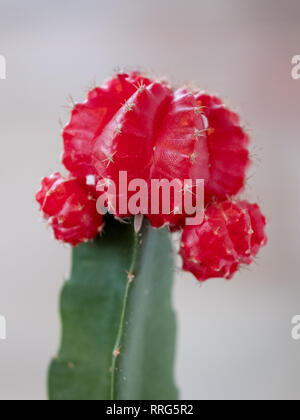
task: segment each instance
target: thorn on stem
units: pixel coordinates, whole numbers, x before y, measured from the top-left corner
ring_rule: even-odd
[[[113,351],[113,355],[116,359],[120,354],[120,347],[119,347]]]
[[[143,214],[137,214],[139,215],[135,215],[134,220],[134,227],[135,233],[139,233],[141,229],[143,224],[144,216]]]
[[[135,276],[132,272],[128,272],[127,275],[128,280],[131,284],[135,278]]]

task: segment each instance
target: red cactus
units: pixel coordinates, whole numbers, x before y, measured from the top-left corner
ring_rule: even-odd
[[[261,213],[258,205],[249,203],[244,201],[226,201],[218,204],[212,205],[207,209],[205,220],[201,225],[185,227],[183,231],[182,239],[181,254],[183,261],[183,270],[192,272],[199,281],[204,281],[213,277],[223,277],[230,279],[237,270],[241,264],[250,264],[257,253],[260,247],[265,245],[267,241],[265,231],[266,219]]]
[[[92,174],[96,175],[101,179],[111,179],[118,186],[119,171],[127,171],[128,183],[135,178],[143,179],[149,184],[152,179],[182,180],[190,179],[195,183],[197,179],[204,179],[206,183],[206,202],[210,202],[213,197],[221,200],[240,191],[244,184],[245,172],[249,161],[247,148],[249,139],[242,129],[237,115],[227,109],[218,98],[201,93],[191,93],[184,89],[180,89],[174,92],[165,82],[155,82],[136,73],[130,74],[119,74],[101,87],[90,92],[86,103],[76,105],[73,111],[71,120],[64,130],[64,154],[63,161],[67,169],[74,175],[81,176]],[[173,230],[185,225],[185,214],[177,215],[171,203],[170,214],[148,215],[154,227],[161,227],[168,222]],[[118,211],[118,196],[116,212],[120,216],[131,216]]]
[[[96,236],[103,223],[102,216],[97,213],[95,196],[88,186],[86,186],[77,179],[72,178],[66,179],[62,177],[58,172],[50,177],[43,179],[41,190],[37,193],[36,198],[40,205],[41,210],[53,229],[56,239],[60,240],[75,246],[82,242],[92,239]]]
[[[165,82],[156,82],[136,72],[128,74],[119,74],[100,87],[90,91],[86,103],[74,105],[70,122],[63,131],[64,146],[63,163],[73,178],[64,179],[57,173],[43,180],[42,187],[36,198],[54,230],[56,238],[75,245],[96,235],[102,224],[102,218],[96,211],[96,200],[102,190],[102,186],[113,181],[117,189],[112,198],[117,205],[113,209],[117,217],[130,217],[132,212],[120,208],[119,175],[125,170],[127,174],[127,188],[131,180],[143,180],[149,191],[147,216],[153,226],[158,228],[167,224],[172,232],[184,227],[181,253],[184,260],[184,269],[193,272],[200,281],[212,277],[231,277],[240,264],[249,264],[267,239],[264,232],[265,220],[258,206],[242,201],[228,201],[228,197],[234,197],[244,186],[246,171],[249,164],[249,138],[242,128],[238,115],[227,108],[219,98],[202,92],[190,92],[185,89],[174,90]],[[179,210],[171,193],[170,210],[164,215],[161,205],[157,214],[151,214],[151,183],[153,179],[170,181],[179,180],[182,186],[185,180],[191,180],[191,185],[187,191],[184,187],[180,192],[182,199],[188,194],[195,198],[197,180],[203,179],[205,183],[205,202],[208,207],[205,221],[199,226],[186,226],[186,214],[183,208]],[[127,192],[127,203],[135,192]]]

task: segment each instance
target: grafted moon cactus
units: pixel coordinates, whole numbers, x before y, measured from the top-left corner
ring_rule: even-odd
[[[166,81],[156,81],[137,72],[119,74],[88,93],[86,102],[74,105],[70,121],[63,130],[63,163],[68,173],[65,178],[58,173],[44,179],[36,197],[45,218],[53,229],[56,239],[73,245],[73,267],[71,277],[64,287],[61,300],[62,340],[58,357],[52,362],[49,374],[49,390],[51,399],[176,399],[177,393],[173,373],[175,338],[175,323],[171,300],[173,261],[169,232],[182,231],[181,250],[184,270],[189,271],[201,282],[214,277],[231,278],[241,265],[249,265],[267,240],[265,233],[266,220],[258,205],[239,200],[237,196],[244,188],[246,172],[249,165],[249,138],[243,129],[238,115],[227,108],[219,98],[199,90],[175,89]],[[153,196],[150,192],[153,180],[172,182],[177,181],[182,185],[189,179],[189,188],[178,191],[183,201],[188,193],[193,201],[198,197],[198,180],[205,180],[204,204],[206,208],[205,217],[195,225],[188,224],[189,211],[177,206],[174,197],[170,197],[170,209],[166,213],[159,204],[157,213],[152,211]],[[132,181],[138,180],[148,187],[144,222],[141,214],[133,212],[129,206],[124,207],[124,195],[120,181],[122,173],[126,173],[126,199],[128,203],[137,193],[129,187]],[[98,202],[104,186],[108,188],[112,184],[116,187],[107,199],[106,205],[111,215],[99,214]]]
[[[51,176],[42,180],[42,187],[36,198],[48,222],[52,227],[54,232],[55,238],[75,246],[81,243],[86,242],[96,237],[103,225],[103,219],[96,209],[96,199],[94,190],[81,182],[80,179],[72,178],[64,178],[58,172]]]

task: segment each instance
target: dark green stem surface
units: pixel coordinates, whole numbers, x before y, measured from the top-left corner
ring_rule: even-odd
[[[135,233],[132,224],[127,225],[110,220],[103,236],[98,238],[92,243],[83,244],[73,249],[73,260],[72,273],[69,281],[65,283],[61,297],[62,338],[58,357],[52,360],[49,372],[49,395],[51,400],[126,400],[177,399],[177,390],[174,382],[175,324],[175,317],[171,301],[174,265],[172,248],[167,230],[156,230],[145,224],[140,234]]]

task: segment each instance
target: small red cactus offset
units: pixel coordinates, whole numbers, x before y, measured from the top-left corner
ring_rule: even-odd
[[[183,270],[192,272],[199,281],[204,281],[213,277],[224,277],[229,280],[237,270],[241,264],[250,264],[258,252],[260,248],[266,244],[267,240],[265,233],[266,219],[261,213],[258,205],[249,203],[244,201],[225,201],[219,204],[211,205],[206,211],[205,221],[200,226],[188,226],[184,228],[182,237],[181,254],[183,261]]]
[[[75,246],[82,242],[92,239],[97,235],[103,223],[102,216],[97,213],[96,206],[96,200],[91,190],[86,186],[80,183],[79,180],[71,178],[67,179],[63,178],[59,173],[55,173],[51,177],[43,179],[41,190],[37,193],[36,198],[45,217],[53,229],[56,240],[57,239]]]
[[[57,173],[43,180],[41,189],[36,197],[57,238],[74,246],[96,236],[103,222],[96,209],[96,201],[102,192],[102,187],[114,183],[116,190],[107,202],[113,201],[116,205],[110,208],[119,219],[135,215],[120,205],[119,174],[126,171],[127,187],[132,180],[141,179],[148,187],[148,211],[146,215],[153,227],[158,228],[167,225],[172,232],[183,228],[181,255],[184,261],[184,269],[192,272],[200,281],[212,277],[231,277],[241,264],[249,264],[265,242],[265,219],[258,206],[242,201],[234,201],[234,197],[244,188],[246,173],[249,164],[249,138],[241,126],[239,116],[228,109],[218,97],[199,91],[190,91],[185,88],[173,89],[166,81],[155,81],[136,72],[119,74],[88,93],[86,102],[75,105],[69,122],[63,132],[64,149],[63,164],[70,173],[67,179]],[[180,191],[183,201],[186,193],[196,196],[198,180],[205,180],[205,203],[208,208],[205,221],[200,226],[186,226],[187,210],[175,206],[175,196],[170,196],[170,211],[165,214],[160,207],[158,214],[151,214],[151,184],[153,180],[179,181],[183,186],[185,180],[191,181],[188,193],[184,188]],[[127,202],[137,192],[127,191]]]

